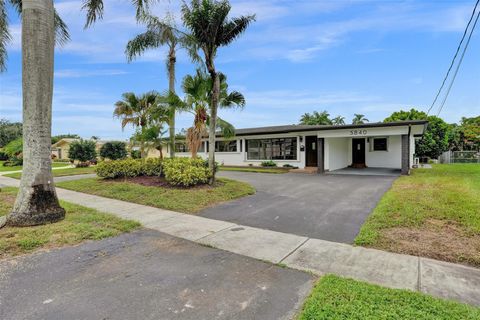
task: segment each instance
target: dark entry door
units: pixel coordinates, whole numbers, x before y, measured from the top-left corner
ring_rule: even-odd
[[[307,136],[306,139],[306,149],[305,147],[306,153],[306,166],[311,167],[317,167],[318,165],[318,152],[317,147],[318,149],[317,140],[317,136]]]
[[[352,139],[352,166],[355,167],[365,167],[365,139],[361,138],[363,139]]]

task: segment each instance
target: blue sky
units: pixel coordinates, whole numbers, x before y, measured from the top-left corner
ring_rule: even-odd
[[[385,1],[257,0],[231,0],[234,15],[256,13],[258,19],[238,41],[218,53],[217,68],[228,76],[230,87],[243,93],[248,101],[243,111],[221,111],[220,116],[231,122],[238,128],[297,123],[302,113],[326,110],[333,116],[343,115],[349,122],[355,113],[362,113],[371,121],[380,121],[394,111],[414,107],[424,110],[428,108],[445,73],[473,8],[474,0]],[[151,90],[164,91],[168,85],[165,67],[165,50],[161,49],[148,52],[143,58],[128,64],[123,53],[128,40],[144,29],[135,22],[133,11],[127,0],[106,0],[104,20],[87,30],[83,29],[85,16],[80,10],[82,0],[58,1],[54,4],[70,29],[72,41],[62,48],[56,50],[53,116],[53,134],[77,133],[84,137],[99,136],[103,139],[128,139],[133,131],[130,127],[122,131],[118,120],[112,118],[113,105],[126,90],[141,93]],[[449,122],[457,122],[463,116],[480,115],[480,37],[477,29],[449,98],[441,116]],[[0,76],[0,117],[15,121],[21,121],[21,81],[20,26],[17,16],[11,13],[11,29],[14,39],[9,47],[8,71]],[[179,52],[177,79],[178,91],[183,77],[194,72],[195,68],[183,52]],[[179,1],[162,1],[152,10],[157,16],[164,16],[167,8],[179,18]],[[193,119],[189,114],[179,114],[177,129],[190,127]]]

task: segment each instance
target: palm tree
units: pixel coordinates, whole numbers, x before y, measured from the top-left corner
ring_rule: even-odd
[[[151,91],[139,96],[138,96],[131,92],[127,92],[122,95],[123,99],[115,103],[115,108],[113,113],[114,117],[122,120],[122,130],[129,124],[140,129],[143,134],[144,131],[151,122],[152,114],[158,107],[158,101],[157,99],[159,95],[155,91]],[[141,158],[145,158],[145,139],[141,139],[140,144]]]
[[[210,127],[212,122],[208,113],[211,107],[211,97],[213,84],[209,76],[202,70],[197,70],[195,76],[188,75],[183,79],[182,87],[185,94],[185,104],[189,111],[194,114],[194,122],[192,127],[187,130],[186,138],[193,157],[195,157],[200,146],[202,137],[205,136],[207,127]],[[235,91],[229,92],[226,76],[219,72],[220,86],[219,108],[243,108],[245,105],[245,97],[239,92]],[[235,134],[235,128],[229,123],[221,118],[217,117],[215,124],[216,130],[220,130],[222,134],[225,138],[232,138]]]
[[[215,66],[215,59],[219,48],[230,44],[245,31],[249,24],[255,20],[255,16],[242,16],[234,18],[228,18],[231,8],[231,6],[227,0],[216,1],[214,0],[192,0],[191,5],[184,3],[182,6],[182,16],[185,26],[189,29],[193,39],[203,52],[205,65],[213,85],[211,97],[210,110],[209,143],[210,146],[209,151],[209,167],[212,172],[211,184],[215,181],[215,143],[215,135],[217,114],[220,96],[220,78]]]
[[[54,48],[55,42],[62,44],[69,39],[67,27],[55,11],[52,0],[0,0],[0,72],[5,71],[7,55],[6,47],[11,38],[8,27],[8,19],[6,6],[8,2],[22,17],[22,72],[23,112],[24,166],[18,194],[12,212],[0,224],[6,224],[12,226],[27,226],[43,224],[58,221],[64,218],[65,212],[59,205],[52,177],[50,153],[51,139],[51,118],[53,91],[53,78]],[[87,10],[87,26],[93,23],[97,18],[101,18],[103,13],[103,0],[85,0],[83,8]],[[141,15],[151,0],[131,0],[137,9],[137,15]]]
[[[305,125],[331,125],[333,121],[329,119],[330,115],[326,110],[319,113],[320,112],[314,111],[311,115],[310,113],[306,113],[302,116],[300,120],[300,124]]]
[[[333,125],[345,125],[345,117],[341,116],[338,116],[336,117],[331,120]]]
[[[354,114],[354,117],[352,121],[352,124],[363,124],[367,122],[369,122],[369,120],[365,118],[366,117],[362,114]]]
[[[186,49],[194,62],[200,62],[201,58],[198,55],[196,46],[189,35],[183,33],[177,30],[174,24],[173,19],[169,16],[163,21],[157,17],[149,15],[145,15],[140,18],[140,21],[146,24],[147,31],[138,35],[133,39],[128,42],[125,52],[129,62],[141,55],[146,51],[150,49],[155,49],[165,45],[168,49],[166,62],[169,81],[169,93],[175,93],[175,75],[176,51],[180,48]],[[169,127],[170,147],[170,157],[175,157],[175,121],[176,111],[174,105],[171,105],[170,116],[168,123]]]

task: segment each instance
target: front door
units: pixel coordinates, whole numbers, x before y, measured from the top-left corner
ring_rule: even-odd
[[[317,141],[317,136],[307,136],[306,139],[306,149],[305,147],[306,153],[306,166],[309,167],[317,167],[318,165],[318,153],[317,146],[318,148]]]
[[[363,138],[361,139],[352,139],[352,167],[361,168],[362,168],[366,167],[365,160],[365,139]]]

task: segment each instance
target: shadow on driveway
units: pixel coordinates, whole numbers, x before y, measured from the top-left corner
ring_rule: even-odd
[[[352,243],[359,231],[361,226],[383,195],[390,187],[392,183],[397,177],[393,176],[318,175],[314,174],[276,174],[233,172],[219,172],[219,176],[247,182],[253,185],[258,191],[255,195],[226,203],[201,211],[199,215],[205,217],[232,222],[244,225],[337,242]]]

